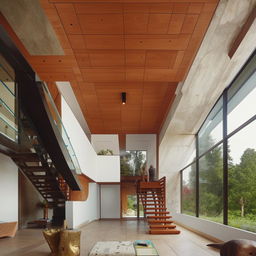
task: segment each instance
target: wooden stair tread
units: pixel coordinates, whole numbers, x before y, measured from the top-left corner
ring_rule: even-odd
[[[151,230],[150,228],[149,233],[152,234],[179,234],[180,232],[179,230],[173,229],[165,229],[167,230],[159,229],[153,229]]]
[[[45,171],[48,169],[46,167],[42,166],[28,166],[24,167],[21,169],[30,171],[37,170]]]
[[[162,207],[144,207],[144,211],[151,210],[165,210],[168,208]]]
[[[168,219],[172,217],[170,216],[163,216],[160,215],[156,216],[148,216],[145,218],[152,219]]]
[[[159,180],[154,182],[139,182],[138,187],[137,193],[142,203],[144,210],[144,214],[146,215],[146,219],[149,225],[149,234],[178,234],[181,232],[176,229],[176,225],[172,224],[173,222],[171,219],[172,217],[166,207],[166,187],[165,189],[166,183],[166,178],[164,177]]]
[[[176,228],[176,225],[172,224],[173,225],[167,225],[161,224],[163,225],[159,224],[155,224],[157,225],[151,225],[149,226],[151,230],[152,229],[156,229],[154,228],[159,229],[164,229],[168,228],[171,229]]]
[[[148,222],[149,224],[160,223],[165,223],[165,224],[169,223],[173,223],[173,221],[171,220],[149,220]]]
[[[26,153],[18,153],[14,155],[11,155],[11,157],[14,161],[16,160],[20,160],[24,161],[29,162],[29,161],[34,162],[40,161],[39,157],[36,153],[28,152]]]
[[[155,215],[160,214],[170,214],[170,212],[166,211],[144,211],[145,214],[157,214]]]

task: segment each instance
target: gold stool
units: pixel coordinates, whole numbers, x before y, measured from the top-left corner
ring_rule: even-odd
[[[80,254],[80,241],[81,231],[73,230],[53,229],[43,230],[43,234],[51,250],[53,256],[79,256]]]
[[[56,229],[57,228],[53,229],[48,229],[43,231],[43,234],[50,248],[53,255],[57,255],[58,253],[59,248],[60,236],[61,229]]]
[[[81,231],[73,230],[63,230],[62,232],[61,230],[60,237],[59,252],[58,256],[79,256],[80,254],[80,241]]]

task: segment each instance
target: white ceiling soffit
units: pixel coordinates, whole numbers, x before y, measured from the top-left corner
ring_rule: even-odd
[[[90,141],[90,139],[91,133],[88,126],[80,107],[75,96],[72,88],[69,82],[56,82],[57,87],[59,91],[64,98],[67,103],[75,116],[81,127],[87,136]]]

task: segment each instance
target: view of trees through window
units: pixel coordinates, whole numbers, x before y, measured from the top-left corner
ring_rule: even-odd
[[[145,174],[146,166],[146,151],[126,151],[126,154],[121,156],[120,158],[121,166],[121,176],[141,176],[144,172]]]
[[[197,138],[198,141],[197,146],[198,158],[194,157],[191,164],[182,170],[182,203],[181,207],[182,213],[191,215],[217,222],[223,223],[226,215],[228,225],[249,231],[256,232],[256,140],[255,136],[256,126],[256,111],[255,107],[256,93],[256,56],[255,54],[247,65],[229,88],[224,91],[223,95],[216,104],[208,116],[198,133]],[[196,206],[196,196],[198,190],[198,210]],[[224,197],[224,187],[228,192],[225,199]],[[227,202],[227,209],[224,209],[224,199]],[[227,177],[227,181],[222,180],[226,172]],[[223,116],[223,108],[227,109],[226,114]]]

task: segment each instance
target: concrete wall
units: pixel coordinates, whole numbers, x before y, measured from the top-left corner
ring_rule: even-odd
[[[9,222],[18,221],[18,168],[10,158],[2,154],[0,154],[0,207],[1,205],[0,212],[0,221],[5,222]]]
[[[127,134],[126,137],[126,150],[143,150],[147,151],[147,167],[151,166],[152,164],[155,168],[156,166],[156,134]]]
[[[109,149],[112,150],[114,155],[119,155],[119,144],[118,135],[112,134],[93,134],[91,137],[91,141],[92,145],[96,152],[97,154],[100,150],[104,149],[103,150]]]
[[[66,215],[67,223],[69,228],[77,228],[82,225],[91,222],[91,221],[99,219],[100,214],[99,209],[99,204],[100,200],[99,195],[99,187],[100,186],[95,183],[90,183],[89,186],[89,192],[88,199],[85,201],[79,201],[75,202],[69,201],[66,202]]]
[[[240,238],[245,237],[241,234],[249,234],[245,231],[241,231],[234,233],[234,229],[225,227],[226,232],[219,224],[213,223],[210,226],[203,220],[180,215],[180,182],[179,171],[187,164],[194,146],[194,137],[209,112],[223,91],[229,84],[255,49],[256,35],[256,20],[251,26],[233,57],[230,60],[228,53],[231,45],[255,5],[255,0],[246,0],[242,1],[238,0],[220,0],[218,7],[195,59],[191,68],[184,82],[179,84],[176,93],[176,98],[171,108],[160,134],[159,160],[160,170],[160,176],[167,176],[167,201],[168,207],[171,212],[179,222],[198,230],[224,240],[227,238],[232,239],[233,235]]]
[[[102,219],[109,218],[120,218],[120,185],[101,185],[100,191],[101,197],[101,205],[100,210],[101,208],[101,213],[100,215]]]

